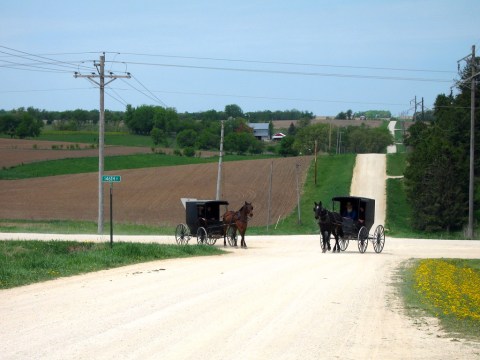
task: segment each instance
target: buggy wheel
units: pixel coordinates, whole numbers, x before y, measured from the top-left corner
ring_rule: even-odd
[[[360,252],[360,253],[364,253],[366,250],[368,246],[368,231],[366,227],[364,226],[362,226],[359,231],[358,236],[358,248]]]
[[[199,227],[197,231],[197,243],[200,244],[206,244],[207,242],[207,238],[208,238],[206,230],[204,227]]]
[[[184,224],[183,223],[178,225],[177,225],[176,229],[175,234],[176,243],[179,245],[186,245],[190,239],[190,237],[191,237],[189,228]]]
[[[212,234],[207,234],[206,242],[207,244],[212,246],[216,243],[217,239],[216,237],[212,236]]]
[[[385,237],[384,228],[382,225],[378,225],[375,230],[373,240],[372,239],[375,252],[378,253],[382,252],[384,245],[385,241]]]
[[[345,251],[347,248],[349,244],[349,239],[347,238],[340,237],[339,239],[339,243],[341,251]]]
[[[232,226],[228,226],[226,232],[226,238],[230,246],[235,246],[237,239],[236,228]]]

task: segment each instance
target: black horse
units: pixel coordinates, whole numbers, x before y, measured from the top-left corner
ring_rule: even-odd
[[[333,234],[335,238],[335,244],[333,252],[340,252],[339,237],[344,237],[342,226],[342,218],[340,214],[330,211],[323,207],[322,202],[318,203],[314,202],[315,205],[313,210],[315,214],[315,219],[317,219],[319,225],[322,238],[322,251],[324,252],[331,249],[330,244],[330,235]]]

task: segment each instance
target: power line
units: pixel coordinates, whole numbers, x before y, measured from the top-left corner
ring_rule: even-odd
[[[225,71],[244,72],[261,73],[272,74],[295,75],[327,77],[352,78],[366,79],[387,80],[416,81],[425,82],[438,82],[451,83],[452,80],[448,79],[420,78],[385,76],[366,75],[344,74],[329,73],[307,72],[303,72],[279,70],[253,69],[239,68],[221,67],[190,65],[169,64],[163,63],[130,62],[120,62],[126,64],[152,66],[166,67],[181,68]]]
[[[131,84],[122,79],[121,79],[122,81],[136,91],[154,101],[155,102],[156,102],[163,106],[166,106],[166,104],[162,101],[154,96],[148,94],[141,90],[137,88]]]
[[[399,71],[412,72],[420,72],[443,73],[453,73],[455,72],[444,70],[418,69],[406,68],[380,67],[366,66],[344,65],[323,64],[311,63],[286,62],[278,61],[264,61],[258,60],[238,59],[222,58],[206,57],[184,56],[174,55],[156,54],[134,53],[120,53],[124,55],[129,55],[151,57],[159,57],[183,59],[196,60],[221,61],[228,62],[254,63],[263,64],[285,65],[298,66],[323,67],[338,68],[363,69],[374,70]]]
[[[193,92],[181,91],[155,90],[149,91],[152,93],[152,97],[125,81],[126,84],[134,90],[154,101],[162,102],[163,106],[167,106],[162,100],[153,98],[154,93],[160,93],[193,96],[229,97],[236,98],[243,98],[263,100],[288,101],[308,102],[331,103],[353,104],[364,105],[374,105],[397,106],[405,106],[405,103],[396,103],[376,102],[349,100],[336,100],[308,98],[281,97],[259,96],[240,94],[212,93]],[[71,91],[92,89],[92,86],[87,88],[64,88],[42,89],[18,90],[0,90],[0,93],[14,93],[37,92],[64,91]],[[126,103],[129,103],[119,95],[118,91],[129,91],[129,88],[109,87],[108,90],[113,92]]]
[[[128,104],[119,94],[114,91],[110,88],[107,90],[106,88],[105,94],[107,95],[119,103],[126,107]],[[114,96],[108,92],[110,92],[110,91],[114,92],[116,96]],[[118,97],[118,98],[116,97],[117,95]]]
[[[204,96],[223,97],[246,98],[264,100],[296,101],[314,102],[335,103],[357,104],[374,105],[383,105],[402,106],[406,105],[403,103],[392,103],[370,102],[339,100],[313,99],[315,98],[299,98],[279,97],[259,96],[236,94],[207,93],[195,92],[167,91],[165,90],[152,90],[156,92],[171,94],[185,95]]]
[[[83,90],[92,89],[92,87],[87,87],[85,88],[61,88],[43,89],[39,89],[19,90],[0,90],[0,93],[18,93],[37,92],[42,92],[61,91],[70,91]]]
[[[147,91],[160,103],[167,107],[167,105],[153,93],[153,92],[146,88],[146,86],[141,83],[137,78],[132,75],[132,78],[136,81]]]
[[[76,67],[69,63],[68,62],[60,61],[52,59],[42,56],[33,54],[18,50],[7,47],[0,45],[0,48],[6,49],[10,51],[14,51],[19,53],[23,55],[15,54],[13,54],[9,52],[4,51],[0,51],[0,52],[8,55],[25,59],[32,61],[35,61],[41,63],[50,65],[53,63],[60,67],[65,67],[69,69],[76,69]],[[34,59],[30,58],[32,57],[37,58],[41,59],[42,60]],[[49,60],[47,61],[44,60]]]
[[[188,56],[165,54],[158,54],[140,53],[128,52],[110,51],[106,52],[102,51],[66,52],[60,53],[31,54],[3,46],[0,46],[7,49],[42,58],[46,56],[82,55],[87,54],[94,54],[103,53],[119,55],[126,55],[150,57],[158,57],[178,59],[226,62],[249,63],[276,65],[303,66],[354,69],[379,70],[386,71],[418,72],[433,73],[454,73],[453,71],[447,70],[423,69],[386,67],[347,65],[325,64],[312,63],[292,62],[273,60],[238,59],[230,58],[203,57],[199,56]]]
[[[0,67],[4,68],[8,68],[25,71],[41,72],[50,73],[71,73],[71,71],[65,70],[54,69],[41,66],[33,65],[28,65],[2,60],[4,62],[11,64],[11,65],[0,64]]]

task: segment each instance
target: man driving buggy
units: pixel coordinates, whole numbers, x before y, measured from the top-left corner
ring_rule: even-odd
[[[347,202],[345,208],[344,212],[342,214],[343,217],[352,219],[353,221],[357,221],[358,219],[356,210],[353,207],[351,202]]]
[[[353,206],[351,202],[347,202],[343,213],[342,214],[343,217],[352,220],[354,224],[357,228],[358,229],[364,225],[365,219],[365,208],[363,207],[361,203],[359,209],[358,207],[359,212],[358,215],[356,210]]]

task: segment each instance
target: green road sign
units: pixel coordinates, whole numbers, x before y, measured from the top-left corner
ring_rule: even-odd
[[[102,178],[102,182],[111,182],[109,183],[116,182],[121,182],[121,176],[119,175],[103,175]]]

